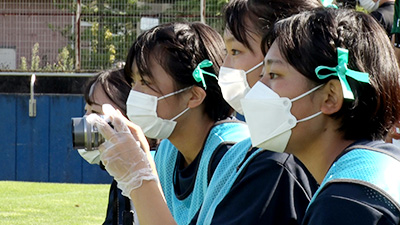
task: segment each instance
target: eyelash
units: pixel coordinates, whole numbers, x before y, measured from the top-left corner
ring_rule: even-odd
[[[274,78],[278,77],[278,74],[274,73],[269,73],[269,77],[270,79],[274,79]]]
[[[231,52],[233,56],[240,54],[240,51],[235,49],[232,49]]]

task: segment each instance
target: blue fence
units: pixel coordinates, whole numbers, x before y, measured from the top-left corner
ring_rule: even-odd
[[[47,182],[80,183],[111,183],[112,179],[106,172],[100,169],[98,165],[91,165],[81,158],[77,151],[72,148],[71,123],[71,117],[78,117],[83,115],[84,111],[84,98],[80,95],[67,95],[63,94],[53,95],[36,95],[36,117],[29,117],[29,94],[0,94],[0,180]]]

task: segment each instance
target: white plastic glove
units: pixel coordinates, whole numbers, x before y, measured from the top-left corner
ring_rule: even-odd
[[[84,149],[77,149],[78,152],[84,160],[85,159],[88,163],[93,164],[100,164],[100,152],[97,150],[87,151]]]
[[[103,111],[108,121],[115,127],[113,128],[102,118],[95,114],[92,114],[87,117],[87,121],[98,128],[99,131],[107,141],[99,146],[100,158],[109,174],[114,177],[118,184],[118,187],[122,190],[122,194],[127,197],[130,198],[131,191],[138,188],[142,185],[143,180],[153,180],[158,182],[157,176],[153,172],[145,152],[140,148],[138,143],[131,133],[128,127],[124,122],[123,116],[120,112],[115,110],[111,105],[103,105]]]

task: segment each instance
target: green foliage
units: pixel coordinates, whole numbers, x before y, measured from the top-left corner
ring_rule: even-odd
[[[25,71],[29,70],[27,68],[27,62],[26,57],[21,57],[21,65],[20,69],[24,71]]]
[[[200,21],[200,0],[144,0],[140,1],[136,0],[81,0],[81,22],[86,25],[81,25],[81,71],[101,70],[110,68],[114,66],[116,62],[125,61],[127,53],[137,36],[139,30],[137,26],[142,15],[154,16],[160,18],[160,23],[164,23],[176,21]],[[229,0],[206,0],[206,23],[213,27],[222,33],[224,25],[221,16],[222,10],[224,6]],[[76,13],[76,1],[58,0],[53,0],[54,5],[63,10],[72,13]],[[52,25],[48,25],[52,30],[56,31],[73,43],[75,38],[71,26],[59,27]],[[170,7],[165,10],[154,9],[152,3],[171,3]]]
[[[109,184],[100,185],[78,184],[44,183],[20,182],[0,181],[0,198],[3,202],[0,206],[0,224],[5,225],[12,225],[17,224],[21,225],[42,224],[66,224],[70,225],[87,224],[102,224],[105,218],[108,199]]]
[[[64,47],[60,52],[57,57],[57,62],[52,64],[53,63],[47,63],[42,67],[40,66],[40,62],[41,60],[39,56],[39,43],[35,43],[32,49],[31,58],[31,65],[29,71],[55,71],[59,72],[64,71],[73,71],[74,66],[74,62],[73,58],[70,54],[71,49],[68,49],[68,47]],[[26,57],[21,57],[21,64],[20,69],[23,71],[28,71],[28,65]]]
[[[31,71],[35,71],[39,70],[40,58],[38,54],[39,52],[39,43],[35,43],[32,49],[31,62]]]

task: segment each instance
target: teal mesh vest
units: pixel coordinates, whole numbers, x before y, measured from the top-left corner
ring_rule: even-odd
[[[310,202],[309,207],[314,202],[321,190],[330,183],[335,182],[349,182],[363,184],[374,189],[390,200],[399,210],[400,202],[400,178],[399,174],[400,170],[400,162],[396,158],[378,151],[376,151],[369,149],[358,148],[358,145],[356,148],[346,153],[342,156],[331,166],[319,188]]]
[[[213,176],[214,179],[211,180],[208,191],[205,198],[198,217],[197,224],[201,225],[210,224],[214,215],[215,210],[219,204],[224,198],[227,195],[235,181],[242,171],[246,166],[262,149],[259,149],[254,152],[244,161],[248,151],[252,146],[251,140],[252,139],[248,138],[236,144],[232,147],[228,151],[221,160],[216,169]],[[238,170],[239,165],[240,169]]]
[[[157,170],[165,197],[169,208],[177,224],[182,225],[188,224],[196,214],[203,202],[204,197],[208,190],[208,171],[211,158],[215,150],[221,143],[228,142],[238,142],[249,137],[248,126],[240,122],[227,122],[216,125],[212,128],[206,141],[201,157],[196,176],[196,180],[193,191],[189,196],[182,200],[178,199],[175,195],[173,177],[174,179],[174,170],[176,163],[178,150],[171,143],[169,140],[163,140],[158,148],[155,159]]]

